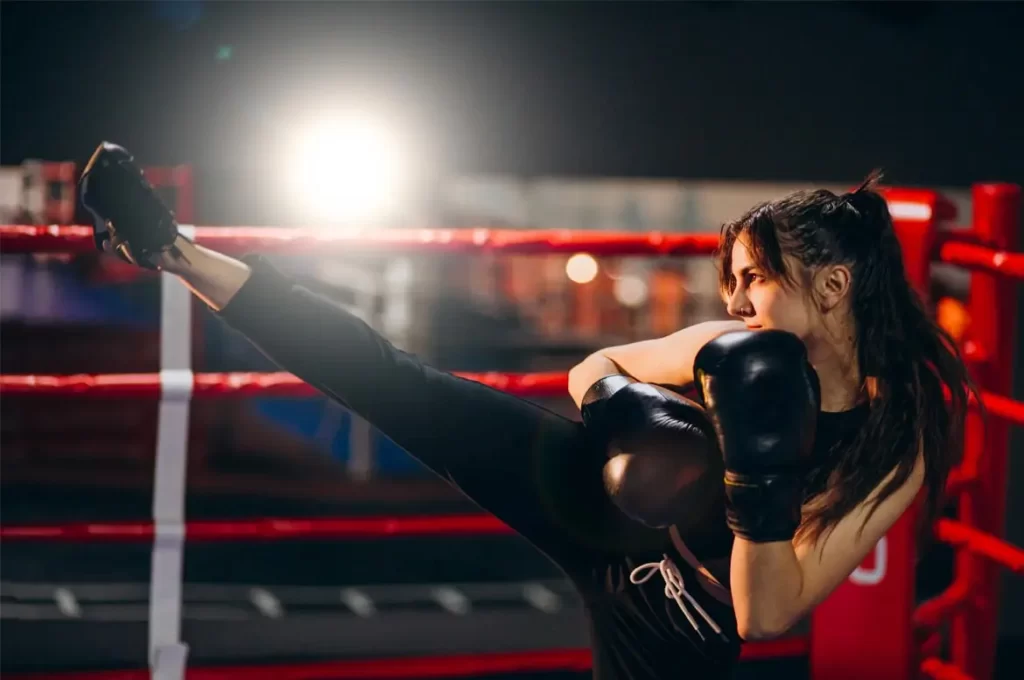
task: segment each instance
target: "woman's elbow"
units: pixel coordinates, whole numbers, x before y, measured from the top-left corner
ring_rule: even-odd
[[[615,373],[615,365],[598,352],[589,356],[571,368],[568,373],[568,390],[578,407],[587,390],[599,379],[611,373]]]
[[[760,641],[773,639],[785,635],[793,626],[796,622],[780,616],[764,616],[756,617],[748,615],[737,617],[737,630],[740,637],[746,641]]]
[[[585,370],[584,361],[572,367],[568,373],[568,392],[578,407],[580,406],[585,390],[589,388],[589,384],[586,384],[586,376],[582,374]]]
[[[583,378],[583,374],[586,370],[588,361],[591,360],[591,355],[574,365],[568,372],[568,376],[570,387],[572,387],[574,382],[577,383]]]

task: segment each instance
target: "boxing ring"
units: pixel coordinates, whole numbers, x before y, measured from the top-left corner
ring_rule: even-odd
[[[971,277],[968,307],[973,322],[962,350],[982,391],[987,421],[974,409],[969,416],[962,460],[949,479],[949,496],[958,500],[958,517],[939,520],[933,529],[936,540],[956,548],[955,571],[951,585],[937,597],[920,604],[915,599],[915,506],[910,509],[877,545],[873,554],[813,613],[809,635],[743,645],[743,659],[807,656],[812,678],[981,679],[993,675],[1001,569],[1024,574],[1024,549],[1003,542],[1010,426],[1024,424],[1024,404],[1010,399],[1017,319],[1016,284],[1024,278],[1024,254],[1018,253],[1021,224],[1021,187],[1002,183],[973,186],[973,212],[969,227],[955,227],[956,207],[933,190],[888,189],[886,193],[913,284],[926,295],[933,261],[968,268]],[[162,275],[161,362],[159,373],[96,375],[1,375],[0,396],[7,399],[73,395],[85,399],[125,398],[159,400],[152,521],[0,526],[1,542],[126,542],[152,545],[149,609],[149,669],[30,674],[23,677],[105,680],[151,677],[165,679],[262,678],[311,680],[458,677],[544,671],[586,671],[590,665],[590,650],[574,649],[372,660],[362,659],[257,667],[188,667],[188,647],[181,641],[182,555],[185,542],[286,541],[299,539],[380,540],[412,536],[477,536],[507,534],[511,530],[489,515],[468,515],[188,521],[184,515],[189,401],[239,399],[256,396],[303,397],[319,395],[313,388],[286,373],[193,373],[190,352],[193,303],[190,294],[173,276]],[[281,254],[375,251],[539,253],[589,253],[596,256],[708,256],[717,245],[717,235],[497,230],[405,230],[339,233],[267,228],[182,227],[199,244],[230,254],[265,250]],[[85,226],[4,226],[0,226],[0,250],[6,253],[94,253],[92,230]],[[522,397],[565,396],[568,377],[563,373],[517,374],[482,373],[461,375]]]

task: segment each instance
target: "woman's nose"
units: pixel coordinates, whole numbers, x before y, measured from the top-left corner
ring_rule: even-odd
[[[743,318],[752,316],[752,309],[743,289],[737,288],[729,297],[727,301],[727,313],[731,316]]]

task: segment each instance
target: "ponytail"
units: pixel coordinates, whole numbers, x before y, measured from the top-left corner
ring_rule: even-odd
[[[923,461],[925,494],[924,527],[938,515],[948,475],[962,448],[964,422],[970,393],[976,392],[954,340],[932,319],[918,293],[907,279],[902,252],[885,199],[873,187],[882,176],[876,171],[855,191],[842,197],[857,214],[865,240],[874,240],[875,254],[854,261],[852,310],[856,323],[856,347],[859,365],[868,390],[871,408],[867,424],[837,465],[819,503],[814,503],[803,527],[812,536],[820,535],[865,499],[887,476],[892,475],[871,504],[868,517],[908,480],[919,460]]]

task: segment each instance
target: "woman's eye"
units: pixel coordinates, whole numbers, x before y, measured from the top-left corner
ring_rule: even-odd
[[[762,275],[752,272],[747,274],[747,283],[748,285],[752,283],[759,282],[763,282],[764,278]]]

